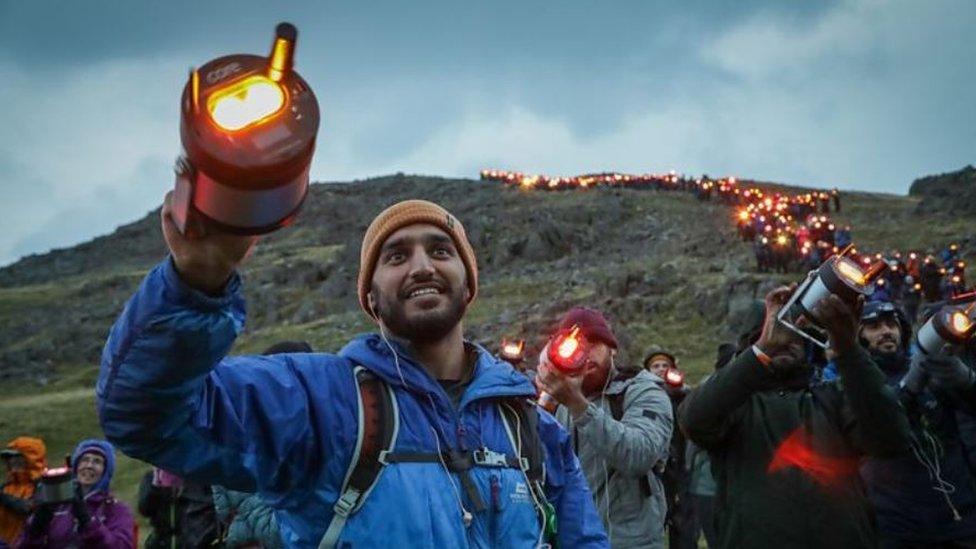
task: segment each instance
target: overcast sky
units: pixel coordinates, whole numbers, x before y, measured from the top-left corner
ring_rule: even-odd
[[[904,193],[915,176],[958,169],[976,161],[976,40],[976,3],[970,0],[661,2],[547,1],[298,2],[194,1],[0,1],[0,220],[0,266],[23,255],[82,242],[145,215],[172,185],[172,163],[179,151],[178,100],[189,67],[227,53],[267,53],[275,24],[288,19],[300,29],[296,67],[317,92],[323,115],[312,179],[339,181],[397,172],[474,177],[481,168],[492,167],[560,175],[602,170],[725,174],[806,185]]]

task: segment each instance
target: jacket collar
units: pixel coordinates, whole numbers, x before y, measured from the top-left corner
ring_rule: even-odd
[[[377,334],[366,334],[353,339],[338,354],[366,368],[392,386],[416,393],[436,395],[445,395],[439,384],[402,344],[392,339],[385,341]],[[460,404],[462,408],[471,401],[487,398],[523,396],[535,397],[535,389],[526,376],[516,371],[508,363],[497,358],[477,344],[465,342],[476,350],[477,356],[473,377]],[[399,373],[396,369],[399,361]]]

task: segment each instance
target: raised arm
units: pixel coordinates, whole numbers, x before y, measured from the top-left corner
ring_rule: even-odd
[[[716,372],[706,381],[692,391],[684,400],[678,410],[678,424],[689,439],[703,448],[709,449],[720,445],[734,432],[739,416],[737,412],[761,386],[764,380],[770,375],[757,358],[755,353],[750,349],[741,353],[730,363]]]
[[[864,454],[881,457],[897,454],[908,450],[910,445],[910,432],[907,417],[893,388],[886,385],[884,376],[857,340],[858,325],[863,305],[863,297],[852,308],[834,294],[819,304],[818,315],[829,335],[831,347],[837,356],[835,360],[841,383],[843,403],[841,413],[842,428],[852,446]]]
[[[843,402],[842,420],[844,430],[852,445],[864,454],[879,457],[891,456],[908,450],[910,443],[910,432],[907,418],[894,389],[886,385],[884,375],[861,346],[856,346],[850,351],[836,358],[841,383]]]
[[[223,359],[245,321],[240,279],[233,276],[220,296],[209,296],[184,284],[171,261],[166,259],[148,275],[115,324],[104,349],[97,389],[97,403],[101,424],[107,438],[127,454],[189,478],[251,491],[263,486],[282,488],[317,457],[310,421],[308,381],[302,364],[317,355],[284,355]],[[340,378],[341,368],[331,368],[334,377]],[[315,383],[324,390],[329,384]]]

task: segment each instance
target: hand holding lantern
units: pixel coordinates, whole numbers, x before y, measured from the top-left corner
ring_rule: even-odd
[[[574,326],[569,329],[557,333],[550,341],[542,352],[536,380],[541,389],[538,401],[541,406],[552,413],[560,402],[568,406],[574,415],[586,408],[587,402],[582,390],[582,383],[590,347],[578,326]]]
[[[902,388],[913,393],[919,393],[927,381],[944,389],[955,389],[971,386],[976,379],[976,375],[966,364],[951,354],[953,350],[964,345],[976,335],[976,300],[967,307],[961,307],[951,304],[944,307],[935,313],[916,333],[916,343],[917,351],[913,357],[909,372],[901,383]]]
[[[848,343],[848,321],[851,313],[856,313],[865,296],[873,292],[873,284],[888,268],[888,263],[881,259],[863,268],[846,255],[853,250],[849,247],[825,261],[818,269],[811,271],[776,314],[778,322],[789,329],[823,348],[828,346],[828,335],[844,346]],[[852,332],[856,335],[856,324]]]

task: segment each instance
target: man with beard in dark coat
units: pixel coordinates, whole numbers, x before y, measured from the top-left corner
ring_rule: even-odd
[[[910,324],[902,311],[889,302],[873,302],[866,305],[862,314],[859,335],[861,342],[887,377],[887,384],[894,389],[901,386],[900,397],[906,409],[912,432],[912,451],[895,457],[868,459],[861,465],[861,475],[867,485],[869,498],[876,509],[882,548],[976,547],[976,479],[966,459],[959,422],[973,419],[974,389],[970,369],[955,357],[932,357],[919,362],[915,367],[922,371],[909,375],[911,361],[907,354],[911,333]]]
[[[782,286],[766,295],[764,324],[759,339],[697,388],[685,400],[679,411],[679,423],[690,440],[708,451],[717,484],[715,513],[719,548],[812,547],[876,547],[877,540],[871,510],[857,475],[858,461],[865,456],[890,456],[907,451],[909,444],[908,425],[894,392],[884,384],[884,376],[856,341],[860,304],[851,307],[832,294],[816,308],[836,356],[841,382],[811,383],[813,371],[803,339],[778,322],[777,315],[795,289]]]

